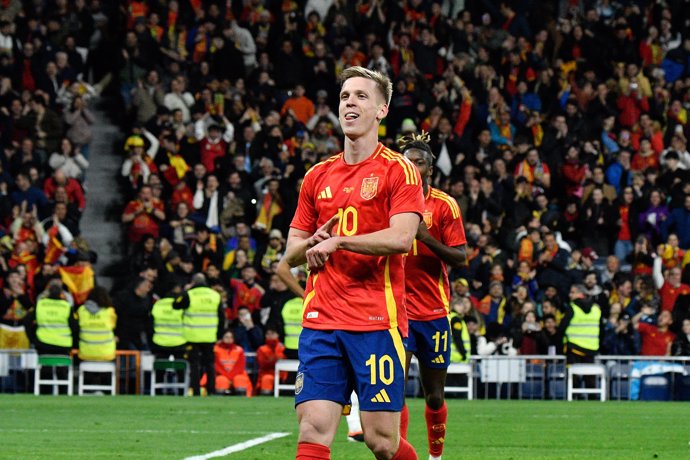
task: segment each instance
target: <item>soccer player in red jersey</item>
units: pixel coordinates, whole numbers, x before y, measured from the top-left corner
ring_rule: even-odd
[[[430,460],[441,460],[446,434],[447,411],[444,399],[444,390],[452,343],[448,318],[450,290],[446,265],[458,268],[466,263],[465,245],[466,241],[460,209],[454,198],[429,185],[434,157],[428,144],[429,134],[422,131],[421,135],[412,134],[399,140],[400,151],[418,168],[421,177],[425,200],[423,219],[420,223],[416,238],[406,260],[405,271],[406,306],[409,322],[406,363],[406,375],[413,354],[417,356],[426,404],[425,410]],[[409,417],[405,405],[401,418],[401,434],[406,436]]]
[[[400,435],[399,429],[405,382],[403,337],[407,336],[407,320],[404,302],[404,256],[411,248],[421,219],[423,204],[421,179],[415,167],[401,155],[386,148],[378,142],[378,125],[387,114],[392,90],[390,80],[381,74],[358,66],[347,68],[341,75],[339,118],[345,136],[344,151],[314,166],[305,176],[289,234],[285,257],[291,267],[307,262],[311,270],[306,287],[303,327],[299,343],[299,367],[296,382],[296,407],[299,425],[297,459],[328,459],[343,407],[347,405],[351,390],[355,390],[359,398],[365,442],[377,459],[407,460],[417,458],[415,451]]]

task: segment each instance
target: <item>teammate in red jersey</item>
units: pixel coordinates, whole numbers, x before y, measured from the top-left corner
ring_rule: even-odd
[[[459,267],[466,263],[465,245],[466,241],[460,209],[454,198],[429,185],[434,157],[428,144],[429,136],[423,131],[421,135],[412,134],[399,140],[400,151],[417,167],[421,176],[425,200],[423,218],[405,265],[406,304],[409,321],[409,335],[407,344],[406,375],[413,354],[417,356],[426,404],[425,410],[430,460],[441,460],[446,433],[447,410],[444,399],[444,390],[452,343],[448,318],[450,290],[446,266]],[[406,405],[401,415],[401,434],[406,437],[408,417]]]
[[[378,142],[378,126],[387,113],[392,90],[389,78],[356,65],[345,70],[341,76],[339,119],[345,135],[344,152],[314,166],[305,176],[288,239],[285,258],[292,267],[307,262],[311,271],[307,283],[302,331],[299,344],[299,368],[296,383],[296,404],[300,432],[296,459],[328,459],[342,410],[353,388],[359,396],[362,424],[367,445],[378,459],[417,459],[415,451],[400,435],[399,429],[405,382],[403,337],[407,335],[407,320],[404,303],[404,255],[410,250],[424,209],[420,175],[414,166],[401,155],[386,148]]]

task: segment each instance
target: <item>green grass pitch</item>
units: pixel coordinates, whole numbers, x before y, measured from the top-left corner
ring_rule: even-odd
[[[293,459],[298,434],[292,398],[257,397],[250,399],[239,397],[220,397],[198,398],[132,396],[38,397],[26,395],[0,395],[0,459],[109,459],[113,458],[154,459],[182,459],[188,456],[201,455],[274,432],[290,432],[289,436],[271,441],[227,456],[244,460]],[[448,399],[449,417],[444,459],[525,459],[542,458],[565,459],[673,459],[690,458],[690,406],[686,403],[577,402],[527,401],[468,401]],[[410,440],[422,460],[428,457],[423,416],[423,400],[410,400]],[[346,442],[346,423],[343,419],[332,449],[332,459],[352,460],[373,458],[364,445]]]

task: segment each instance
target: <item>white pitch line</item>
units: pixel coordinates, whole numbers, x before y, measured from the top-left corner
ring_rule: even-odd
[[[183,460],[206,460],[227,455],[233,453],[241,451],[272,440],[287,436],[291,433],[279,432],[271,433],[267,435],[229,446],[223,449],[197,456],[188,457]]]

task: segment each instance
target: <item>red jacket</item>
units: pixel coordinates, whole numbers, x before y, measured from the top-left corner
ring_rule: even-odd
[[[85,210],[85,199],[83,190],[79,182],[73,178],[67,178],[66,184],[64,185],[70,202],[76,202],[80,211]],[[54,198],[55,189],[60,185],[55,182],[54,177],[48,177],[44,182],[43,190],[47,198],[51,200]]]

